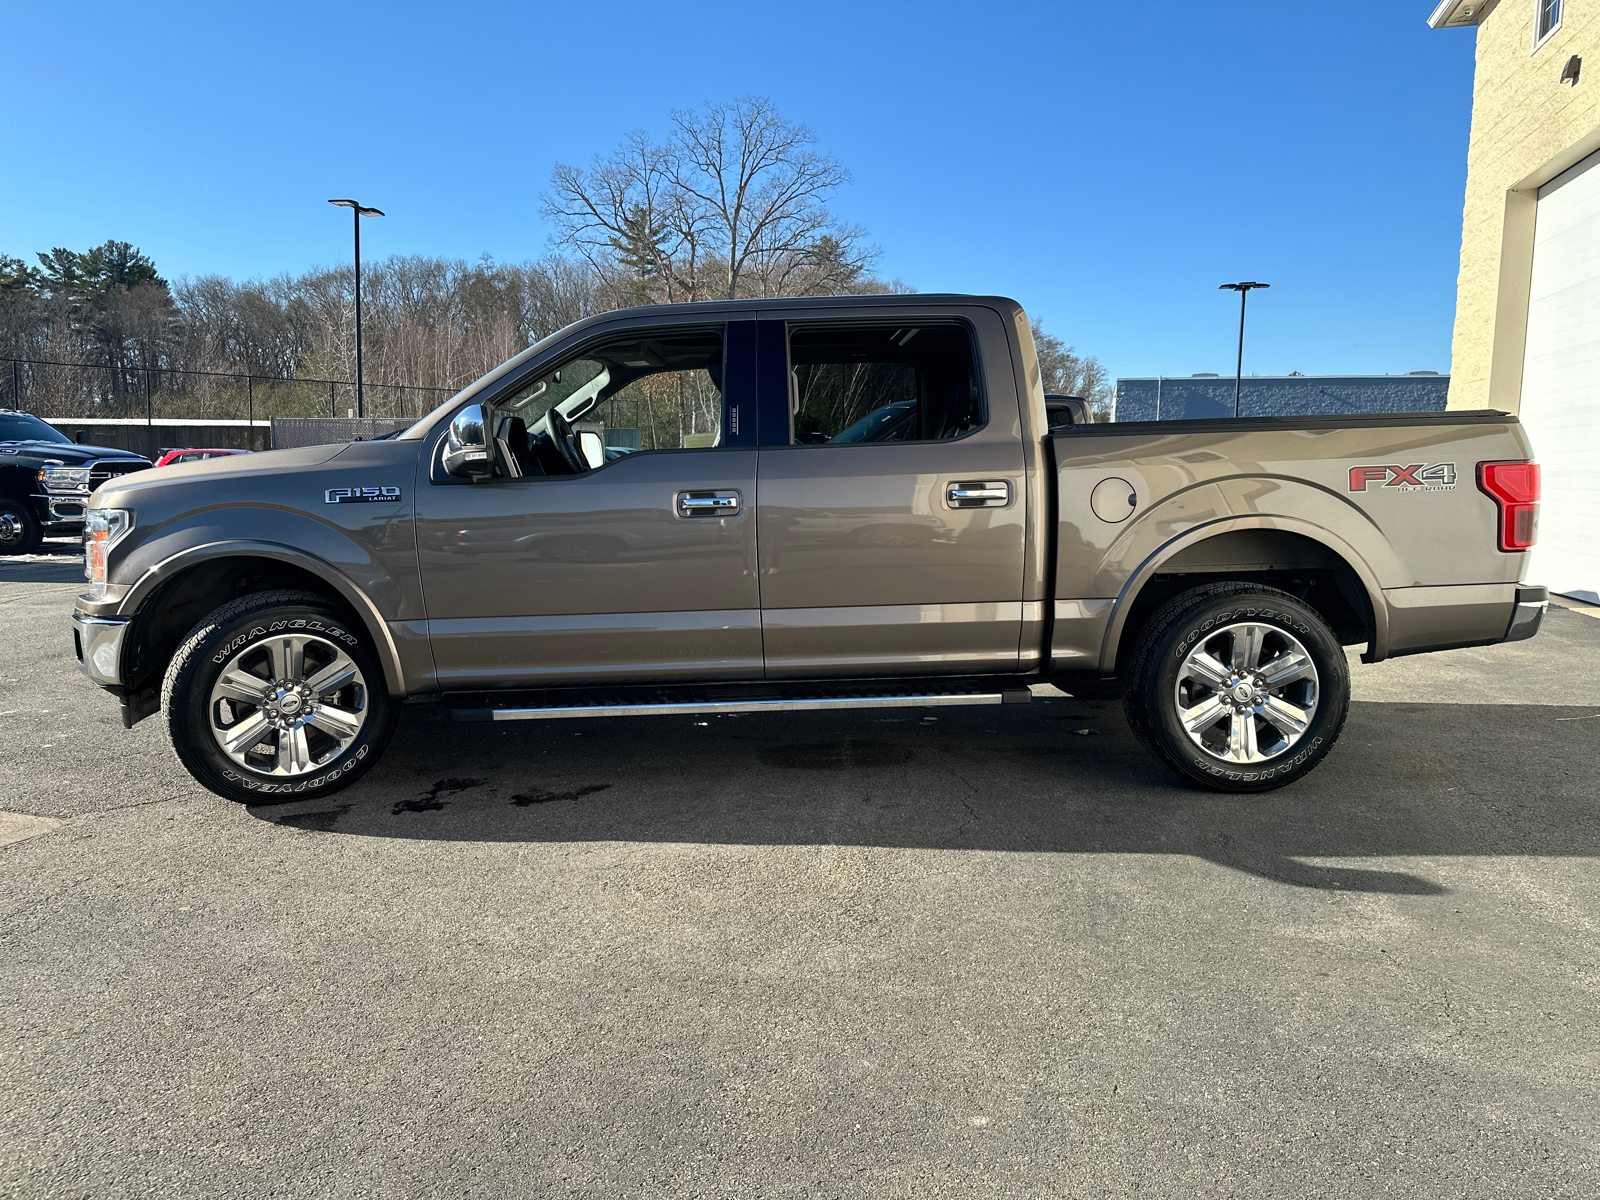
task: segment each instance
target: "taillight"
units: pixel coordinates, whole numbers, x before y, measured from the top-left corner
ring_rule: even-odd
[[[1532,547],[1536,541],[1540,487],[1540,469],[1537,463],[1526,461],[1480,462],[1477,467],[1478,487],[1497,502],[1500,515],[1498,542],[1500,551],[1511,552],[1524,551]]]

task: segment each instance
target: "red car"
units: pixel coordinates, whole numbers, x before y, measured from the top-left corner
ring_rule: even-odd
[[[218,449],[181,448],[168,450],[153,465],[160,467],[173,464],[207,460],[213,458],[252,453],[251,451],[236,449]]]

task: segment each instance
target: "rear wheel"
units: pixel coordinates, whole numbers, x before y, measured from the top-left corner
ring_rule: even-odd
[[[273,590],[243,597],[217,609],[191,631],[169,666],[162,693],[170,733],[181,762],[200,783],[221,796],[244,802],[328,795],[350,785],[373,765],[392,736],[399,707],[386,690],[381,667],[364,634],[316,594]]]
[[[0,499],[0,555],[15,555],[33,553],[39,546],[43,538],[40,526],[25,502],[14,499]]]
[[[1349,704],[1349,674],[1342,646],[1318,613],[1289,594],[1254,584],[1220,582],[1179,595],[1152,615],[1137,641],[1124,682],[1124,704],[1131,727],[1140,740],[1182,778],[1219,791],[1250,792],[1276,789],[1309,773],[1331,749],[1342,728]]]

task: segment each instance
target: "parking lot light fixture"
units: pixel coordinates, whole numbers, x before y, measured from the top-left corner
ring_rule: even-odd
[[[1242,359],[1245,317],[1245,303],[1249,290],[1269,288],[1270,284],[1252,281],[1219,284],[1219,290],[1234,290],[1239,292],[1241,300],[1240,325],[1239,330],[1234,417],[1240,416],[1240,394],[1242,382]]]
[[[355,297],[357,412],[358,417],[364,417],[364,402],[362,368],[361,311],[360,228],[360,219],[364,216],[385,216],[382,210],[361,205],[358,201],[351,199],[330,199],[329,204],[350,208],[353,214],[354,236]]]

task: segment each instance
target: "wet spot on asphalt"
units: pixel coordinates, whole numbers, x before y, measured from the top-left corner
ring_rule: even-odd
[[[509,799],[512,805],[521,807],[554,802],[572,801],[607,789],[613,785],[606,783],[585,785],[566,791],[552,791],[536,788],[513,796]]]
[[[436,781],[425,795],[418,799],[396,803],[392,810],[392,815],[442,810],[446,802],[440,799],[442,795],[464,791],[484,785],[487,781],[482,779],[450,777]]]

